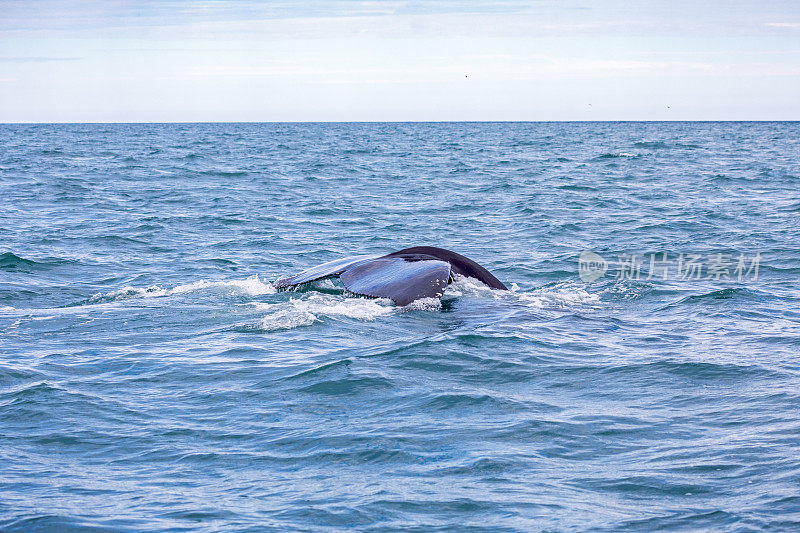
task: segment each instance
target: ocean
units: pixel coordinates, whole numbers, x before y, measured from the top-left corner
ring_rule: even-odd
[[[582,123],[0,124],[0,528],[4,531],[335,531],[508,531],[797,530],[800,516],[800,122],[590,122]],[[496,292],[471,279],[457,278],[440,301],[399,308],[390,302],[348,295],[336,281],[324,280],[300,291],[276,291],[271,282],[316,264],[352,255],[381,254],[416,245],[438,246],[461,253],[486,267],[512,290]]]

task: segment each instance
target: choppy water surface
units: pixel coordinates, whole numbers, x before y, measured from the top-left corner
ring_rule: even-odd
[[[412,124],[0,125],[0,528],[8,531],[81,527],[120,530],[360,529],[625,530],[680,529],[771,530],[800,528],[800,257],[800,125],[796,123],[466,123]],[[278,276],[346,255],[384,253],[412,245],[436,245],[458,251],[486,266],[514,291],[497,293],[463,278],[449,288],[442,304],[397,308],[387,301],[348,297],[330,280],[302,292],[276,292],[270,284]],[[648,275],[651,253],[672,262],[698,254],[705,268],[698,276]],[[609,262],[606,276],[587,284],[578,276],[578,256],[588,248]],[[726,274],[706,275],[714,254],[732,258]],[[638,280],[624,264],[631,253],[644,259]],[[742,255],[750,273],[735,270]]]

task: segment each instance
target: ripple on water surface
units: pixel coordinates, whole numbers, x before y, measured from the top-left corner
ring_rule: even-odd
[[[798,523],[800,400],[797,226],[798,125],[794,123],[538,123],[402,124],[1,125],[8,146],[0,154],[0,396],[2,487],[0,530],[50,530],[441,529],[508,530],[792,530]],[[513,290],[495,292],[470,279],[456,279],[442,298],[398,308],[386,300],[353,297],[331,279],[297,291],[277,292],[270,283],[279,276],[346,255],[383,253],[413,245],[439,245],[464,254],[486,266]],[[650,277],[624,279],[611,267],[628,254],[754,255],[762,256],[759,279]],[[577,257],[588,248],[611,262],[606,276],[587,284],[578,277]]]

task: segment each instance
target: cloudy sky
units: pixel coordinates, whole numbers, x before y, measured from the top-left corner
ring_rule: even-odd
[[[435,120],[800,120],[800,5],[799,1],[629,0],[471,1],[467,0],[279,1],[198,1],[0,0],[0,122]]]

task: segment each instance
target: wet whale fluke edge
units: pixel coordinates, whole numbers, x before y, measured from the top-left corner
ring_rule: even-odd
[[[296,274],[278,279],[273,285],[278,289],[288,289],[322,279],[338,276],[347,290],[354,294],[378,298],[388,298],[398,305],[404,306],[423,298],[441,298],[447,286],[457,275],[476,279],[494,289],[508,290],[506,286],[486,269],[470,259],[452,251],[430,246],[417,246],[396,251],[382,256],[374,255],[353,256],[332,261],[310,268]]]

